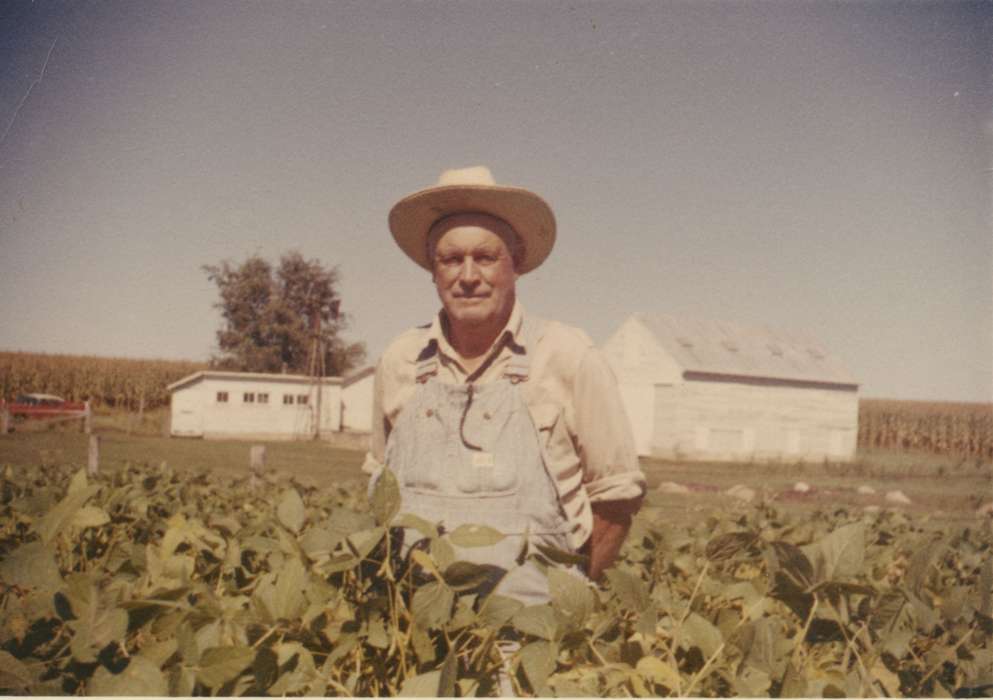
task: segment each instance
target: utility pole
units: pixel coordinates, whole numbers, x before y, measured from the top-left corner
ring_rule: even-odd
[[[313,425],[314,432],[313,436],[315,440],[319,439],[322,402],[322,380],[325,370],[325,363],[322,345],[320,311],[316,308],[312,314],[311,322],[312,340],[312,347],[309,370],[312,387],[316,387],[315,411]]]

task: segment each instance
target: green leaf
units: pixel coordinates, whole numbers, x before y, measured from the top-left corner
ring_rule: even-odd
[[[449,538],[454,545],[464,547],[478,547],[494,545],[505,539],[505,535],[497,530],[493,528],[483,525],[473,525],[465,524],[458,527],[450,533]]]
[[[686,647],[698,646],[705,658],[709,658],[716,653],[723,643],[723,636],[715,626],[697,613],[691,613],[683,623],[680,629],[680,639]]]
[[[559,625],[553,608],[546,604],[525,607],[512,616],[512,624],[520,631],[547,640],[552,640],[557,638],[559,630]]]
[[[208,687],[215,690],[239,676],[252,662],[256,654],[251,648],[244,646],[217,646],[206,649],[201,656],[199,665],[196,675],[197,681]]]
[[[306,520],[306,510],[303,502],[298,492],[294,488],[290,488],[283,492],[279,503],[277,507],[277,516],[280,523],[294,534],[298,534],[302,528]]]
[[[84,506],[74,514],[69,524],[80,529],[101,526],[110,522],[110,517],[103,509],[95,506]]]
[[[732,532],[715,537],[709,541],[704,552],[707,558],[714,562],[724,561],[732,558],[743,552],[748,552],[758,539],[756,534],[749,532]]]
[[[185,666],[173,666],[169,678],[169,694],[174,697],[191,697],[195,688],[196,682],[196,674],[194,670]]]
[[[0,650],[0,689],[17,694],[27,694],[28,689],[35,681],[30,671],[21,661],[7,652]]]
[[[436,564],[441,570],[445,570],[456,561],[456,555],[453,546],[446,539],[440,538],[431,540],[430,551],[431,557]]]
[[[877,633],[879,637],[879,647],[899,659],[906,654],[910,643],[914,635],[915,619],[913,607],[905,594],[897,588],[886,592],[881,596],[874,607],[870,621],[870,625]]]
[[[104,666],[99,666],[87,686],[88,695],[95,696],[168,696],[169,687],[165,677],[157,665],[151,661],[139,655],[131,658],[127,667],[119,674],[112,674]]]
[[[141,649],[141,655],[154,663],[160,668],[175,654],[178,649],[177,639],[171,638],[160,641],[153,641],[145,644]]]
[[[380,615],[373,615],[369,620],[367,624],[366,637],[366,641],[370,646],[381,649],[388,649],[390,642],[390,637],[387,631],[385,622]]]
[[[781,572],[790,578],[797,587],[806,589],[813,584],[814,576],[813,566],[808,558],[800,548],[791,543],[783,541],[772,541],[766,552],[766,556],[770,578],[774,579],[777,573]]]
[[[386,533],[386,527],[376,527],[371,529],[355,533],[346,539],[354,555],[359,559],[363,559],[368,556],[384,537]]]
[[[45,515],[36,525],[36,530],[44,544],[50,544],[64,528],[71,523],[72,519],[88,500],[100,490],[99,485],[91,485],[69,494]]]
[[[736,694],[743,697],[768,697],[772,679],[769,673],[744,664],[740,669],[737,676],[734,677],[733,681]]]
[[[809,697],[807,681],[801,672],[794,668],[793,663],[787,665],[783,680],[779,696],[786,698],[800,698]]]
[[[292,557],[279,573],[274,590],[274,603],[273,612],[278,619],[291,619],[299,617],[306,605],[306,600],[303,592],[307,582],[307,573],[303,565],[298,558]]]
[[[279,675],[279,667],[278,660],[275,653],[269,647],[261,647],[258,651],[252,664],[253,676],[257,686],[263,689],[269,689],[277,679]]]
[[[416,623],[420,626],[428,629],[442,626],[450,620],[454,601],[454,592],[446,585],[438,581],[432,581],[419,588],[415,593],[411,605],[411,610]]]
[[[678,671],[668,664],[653,656],[645,656],[638,660],[635,671],[645,679],[651,682],[665,687],[676,693],[680,687],[680,677]]]
[[[862,521],[843,526],[833,531],[817,543],[800,548],[814,564],[814,582],[819,583],[853,577],[861,573],[864,567],[865,547],[865,525]]]
[[[333,510],[324,524],[331,532],[343,538],[355,532],[372,529],[376,524],[376,519],[368,513],[362,513],[343,507],[338,507]]]
[[[0,561],[0,578],[9,585],[54,592],[62,587],[62,578],[56,563],[53,549],[44,543],[36,541],[20,546]]]
[[[456,561],[445,569],[443,577],[446,583],[456,591],[462,591],[472,589],[484,583],[495,583],[505,574],[505,570],[494,565],[478,564],[462,561]]]
[[[419,549],[414,549],[411,553],[411,559],[425,571],[431,574],[438,580],[443,579],[442,575],[429,554]]]
[[[578,566],[584,570],[588,567],[589,561],[589,557],[585,555],[571,552],[538,542],[534,542],[535,548],[543,555],[553,562],[566,566]]]
[[[404,697],[439,697],[441,694],[439,692],[441,676],[441,671],[431,671],[426,673],[417,675],[406,679],[400,689],[399,696]]]
[[[299,543],[301,548],[312,561],[316,561],[322,557],[329,556],[341,540],[341,536],[324,527],[312,527],[307,529],[299,539]]]
[[[480,618],[484,624],[493,627],[499,627],[507,623],[513,616],[524,608],[524,604],[515,599],[497,594],[492,594],[486,598],[480,610]]]
[[[638,612],[650,606],[651,599],[647,587],[641,578],[625,571],[615,568],[606,570],[606,576],[610,586],[622,606],[632,611]]]
[[[71,479],[67,489],[67,494],[71,494],[81,492],[87,489],[89,485],[87,471],[84,467],[75,472],[75,473]]]
[[[79,662],[90,663],[96,660],[98,652],[111,642],[122,642],[126,634],[128,625],[128,616],[126,612],[118,607],[107,610],[96,610],[84,618],[74,621],[70,625],[75,631],[71,644],[73,655]]]
[[[418,660],[421,665],[433,664],[436,660],[436,650],[428,632],[425,628],[415,623],[410,629],[411,637],[411,642]]]
[[[555,645],[548,641],[534,641],[520,649],[519,656],[526,675],[536,694],[540,696],[551,696],[552,692],[547,685],[548,677],[555,671],[557,651]]]
[[[982,564],[979,582],[980,601],[979,604],[979,612],[987,618],[993,617],[993,557],[986,556]]]
[[[948,545],[946,541],[942,539],[930,541],[916,550],[908,563],[905,579],[906,584],[913,593],[919,597],[922,595],[931,568],[932,562],[940,556],[946,550]]]
[[[438,528],[432,523],[418,516],[408,513],[403,513],[393,521],[393,525],[397,527],[401,527],[415,530],[425,537],[433,539],[439,536]]]
[[[594,593],[588,585],[576,575],[553,567],[548,573],[549,591],[552,605],[565,615],[578,627],[582,627],[594,609],[595,601]]]
[[[657,634],[658,620],[658,611],[653,606],[644,610],[638,617],[635,626],[635,631],[646,637]]]
[[[378,524],[382,526],[389,526],[400,509],[401,500],[399,488],[395,476],[389,468],[383,470],[375,486],[370,502],[371,508]]]

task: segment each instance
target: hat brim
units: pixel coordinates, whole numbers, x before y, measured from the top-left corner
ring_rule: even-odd
[[[417,264],[431,272],[433,266],[427,256],[427,237],[431,227],[440,219],[458,213],[485,213],[503,220],[509,224],[520,237],[524,248],[524,255],[516,270],[520,274],[529,272],[537,267],[547,258],[553,247],[556,235],[556,225],[553,211],[542,198],[530,191],[520,188],[490,185],[447,185],[429,188],[404,197],[391,210],[389,216],[389,228],[398,246]]]

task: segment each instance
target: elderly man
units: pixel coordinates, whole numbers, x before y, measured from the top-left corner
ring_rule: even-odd
[[[486,525],[506,536],[491,547],[458,549],[458,557],[498,566],[504,573],[496,591],[532,604],[548,600],[547,581],[535,565],[520,555],[544,545],[589,557],[585,573],[596,581],[615,559],[643,496],[645,481],[639,468],[631,431],[613,375],[585,332],[527,314],[516,297],[516,279],[539,266],[549,254],[555,241],[555,221],[551,209],[540,197],[524,189],[496,185],[487,168],[477,167],[443,172],[437,185],[405,197],[390,211],[389,226],[398,245],[413,261],[430,272],[443,308],[430,324],[402,333],[385,351],[376,370],[372,445],[365,469],[376,477],[386,467],[397,477],[404,510],[441,525],[447,533],[462,525]]]

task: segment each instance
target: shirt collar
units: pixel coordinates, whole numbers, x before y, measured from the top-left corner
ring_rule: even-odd
[[[517,351],[524,349],[525,343],[522,332],[525,311],[520,301],[515,299],[515,303],[510,316],[504,328],[496,337],[493,343],[484,355],[488,356],[493,355],[503,343],[511,343]],[[426,346],[433,342],[440,353],[457,361],[460,357],[448,341],[443,329],[445,310],[441,309],[434,317],[428,331]]]

